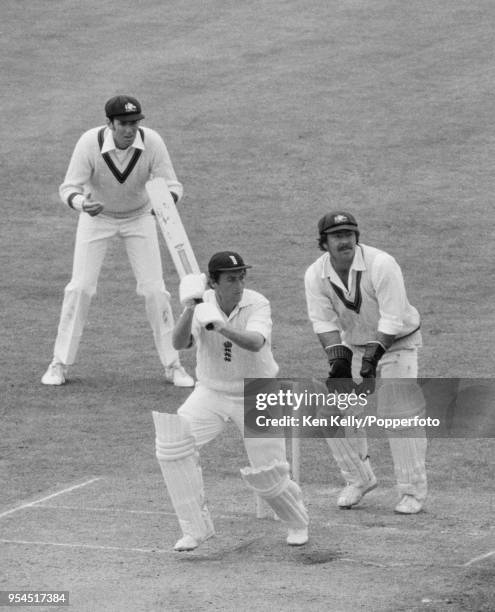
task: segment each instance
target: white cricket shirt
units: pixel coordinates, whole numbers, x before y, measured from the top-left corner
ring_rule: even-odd
[[[209,331],[200,325],[194,315],[191,330],[197,350],[197,357],[196,376],[199,382],[214,390],[238,393],[242,393],[244,386],[244,378],[276,378],[279,368],[273,357],[271,349],[271,334],[272,324],[270,302],[258,292],[245,288],[240,302],[228,317],[221,310],[217,302],[215,292],[210,288],[204,293],[203,300],[217,305],[226,322],[235,329],[242,331],[254,331],[259,333],[265,338],[265,342],[260,351],[256,352],[249,351],[238,346],[216,331]]]
[[[309,266],[305,274],[305,286],[308,315],[316,334],[334,331],[339,331],[345,343],[351,345],[363,345],[375,339],[377,331],[399,338],[410,334],[420,327],[420,317],[418,311],[409,303],[401,270],[395,259],[384,251],[359,243],[356,247],[355,254],[349,274],[347,289],[331,265],[329,253],[325,253]]]

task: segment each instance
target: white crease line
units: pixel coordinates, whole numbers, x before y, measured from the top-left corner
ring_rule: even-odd
[[[464,564],[464,567],[467,567],[473,564],[488,558],[494,555],[495,555],[495,550],[492,551],[474,558]]]
[[[53,498],[60,495],[88,485],[96,481],[101,480],[101,477],[96,477],[84,482],[67,488],[34,501],[23,504],[10,510],[4,512],[0,514],[0,518],[7,516],[25,508],[31,507]]]
[[[71,506],[67,505],[36,503],[36,509],[75,511],[76,512],[95,512],[111,514],[155,515],[158,516],[176,516],[175,512],[171,511],[157,511],[137,510],[109,507]],[[229,512],[216,515],[210,506],[215,519],[228,519],[248,517],[253,518],[255,514],[251,511],[239,509],[238,511],[234,510]],[[416,529],[408,529],[401,526],[392,525],[384,527],[380,525],[356,525],[352,528],[367,530],[371,528],[378,528],[390,531],[416,531]],[[343,526],[349,524],[344,521],[339,522],[337,518],[330,522],[325,522],[321,525],[325,527]],[[316,522],[323,518],[327,518],[328,514],[312,514],[313,518]],[[279,521],[277,519],[273,519],[269,513],[257,520]]]
[[[149,515],[158,515],[175,516],[175,512],[159,511],[136,510],[113,508],[80,506],[76,507],[72,506],[53,504],[43,504],[38,507],[42,509],[58,509],[80,511],[96,512],[117,513],[142,514]]]
[[[47,546],[71,548],[79,548],[91,550],[133,552],[148,554],[154,554],[179,556],[176,550],[152,548],[140,548],[94,545],[78,543],[65,543],[41,541],[32,541],[18,540],[0,539],[0,543],[17,545],[38,546]],[[382,564],[361,559],[356,559],[348,557],[341,557],[334,560],[349,563],[358,564],[386,569],[386,568],[409,567],[434,567],[421,564],[413,564],[406,562],[402,563]],[[451,566],[442,566],[449,568],[455,568],[464,567],[481,559],[495,554],[495,551],[472,560],[462,566],[457,565]],[[214,554],[225,552],[231,552],[236,547],[223,551],[217,551]]]
[[[98,512],[112,514],[118,514],[122,513],[126,514],[145,515],[176,516],[175,512],[171,511],[157,511],[135,510],[115,508],[76,506],[78,507],[72,506],[53,504],[39,504],[35,507],[38,509],[56,509],[84,512]],[[250,512],[232,511],[232,513],[215,515],[215,519],[230,519],[238,517],[241,518],[244,516],[251,516],[255,513]]]
[[[177,552],[172,550],[154,549],[147,549],[126,547],[106,546],[91,545],[78,543],[71,544],[69,543],[63,543],[40,541],[32,541],[16,540],[0,539],[0,543],[23,545],[36,545],[61,547],[90,549],[94,550],[115,551],[136,552],[148,554],[173,554],[177,555]]]

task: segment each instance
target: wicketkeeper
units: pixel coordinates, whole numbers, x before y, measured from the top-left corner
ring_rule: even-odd
[[[44,385],[60,385],[65,383],[68,367],[74,363],[91,301],[96,292],[97,282],[109,242],[115,237],[122,239],[137,282],[137,293],[144,297],[147,317],[152,329],[156,348],[167,380],[177,386],[190,387],[195,383],[181,365],[178,352],[173,348],[171,337],[174,323],[169,294],[164,285],[160,252],[156,227],[145,185],[150,178],[161,177],[165,179],[175,202],[180,201],[184,189],[177,179],[165,143],[156,131],[139,125],[143,116],[139,101],[129,95],[119,95],[108,100],[105,106],[107,125],[90,129],[81,136],[74,149],[64,181],[59,190],[62,201],[79,214],[73,262],[72,278],[66,287],[52,361],[42,379]]]
[[[377,391],[377,411],[379,417],[404,419],[405,424],[413,423],[414,417],[424,416],[424,401],[415,381],[418,371],[418,348],[422,345],[419,313],[408,301],[401,269],[395,259],[385,252],[359,242],[360,232],[354,216],[347,212],[333,212],[323,216],[318,223],[319,247],[324,253],[305,272],[305,287],[309,318],[327,356],[330,367],[327,385],[330,392],[350,393],[356,386],[352,379],[361,380],[359,391],[374,393],[376,376],[383,378]],[[396,513],[413,514],[421,511],[427,492],[425,460],[427,443],[424,427],[405,427],[387,431],[398,487],[399,501],[395,508]],[[326,438],[329,446],[347,484],[337,500],[341,508],[350,508],[358,503],[365,494],[376,487],[377,481],[370,464],[365,431],[345,427],[345,437]]]
[[[269,301],[258,292],[244,288],[247,266],[238,253],[227,251],[214,254],[208,264],[210,289],[206,289],[205,275],[188,275],[181,280],[180,299],[185,308],[175,324],[173,339],[176,350],[195,346],[197,354],[197,383],[193,392],[174,414],[153,412],[156,435],[156,455],[183,534],[175,545],[177,551],[193,550],[214,534],[213,524],[205,502],[202,474],[199,462],[198,449],[216,437],[225,427],[227,421],[232,420],[242,433],[244,425],[244,378],[273,378],[278,374],[278,366],[271,352],[271,313]],[[267,502],[288,528],[287,544],[302,545],[308,541],[308,517],[299,486],[290,477],[283,438],[246,438],[244,444],[251,466],[241,469],[241,476],[254,491]]]

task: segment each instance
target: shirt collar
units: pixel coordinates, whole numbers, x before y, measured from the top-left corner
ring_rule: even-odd
[[[333,267],[330,260],[330,256],[327,252],[324,257],[321,278],[330,278],[331,281],[340,285],[341,283],[340,279]],[[362,249],[361,245],[357,243],[354,256],[350,269],[350,276],[352,280],[352,271],[362,271],[366,270]]]
[[[254,303],[254,299],[250,292],[249,292],[244,289],[243,294],[240,301],[234,308],[228,317],[221,308],[216,298],[216,293],[212,288],[211,290],[213,299],[222,314],[229,319],[239,312],[241,308],[248,306],[253,303]]]
[[[110,151],[115,151],[117,148],[114,141],[112,129],[106,128],[104,136],[104,140],[102,145],[101,152],[102,154],[106,153]],[[138,130],[134,141],[127,150],[131,149],[131,148],[144,150],[145,148],[141,135],[140,131]]]

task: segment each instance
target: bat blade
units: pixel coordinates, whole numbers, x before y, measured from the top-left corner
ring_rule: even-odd
[[[173,199],[166,182],[164,178],[156,178],[146,182],[146,188],[157,222],[169,251],[180,279],[187,274],[196,273],[200,273],[200,269],[191,246],[190,242]]]

